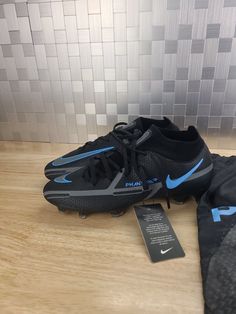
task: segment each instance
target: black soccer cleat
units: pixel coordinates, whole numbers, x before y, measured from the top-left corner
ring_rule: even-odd
[[[138,140],[134,138],[127,144],[122,141],[119,142],[119,148],[114,151],[110,151],[90,159],[87,167],[80,173],[77,171],[66,176],[64,183],[50,182],[44,187],[44,195],[46,200],[60,208],[78,211],[81,215],[86,215],[93,212],[111,212],[116,210],[120,211],[137,202],[147,199],[163,196],[183,199],[191,195],[198,195],[207,189],[211,177],[212,167],[211,155],[206,145],[194,127],[189,127],[187,131],[175,131],[164,129],[160,129],[153,125]]]
[[[77,170],[84,168],[88,163],[89,158],[96,156],[96,155],[114,150],[117,148],[117,142],[115,138],[118,137],[123,140],[129,141],[132,136],[133,132],[139,130],[140,132],[139,137],[153,124],[161,128],[166,128],[174,130],[178,130],[177,126],[174,125],[169,119],[165,118],[162,120],[158,120],[140,117],[135,120],[126,126],[123,122],[115,124],[112,132],[108,133],[106,136],[102,136],[92,142],[88,142],[83,146],[47,164],[45,168],[45,175],[48,179],[52,180],[56,178],[61,176],[65,176]]]

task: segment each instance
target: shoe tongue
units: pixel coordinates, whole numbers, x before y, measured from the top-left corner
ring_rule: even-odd
[[[142,146],[147,144],[152,145],[154,145],[156,141],[161,135],[160,129],[156,126],[155,125],[151,125],[151,127],[145,132],[143,134],[137,141],[136,144],[137,147],[141,147],[142,149]]]
[[[116,149],[105,153],[106,157],[110,159],[117,164],[121,166],[122,169],[123,165],[123,159],[121,151],[122,150],[122,146],[118,141],[116,144]],[[143,135],[141,136],[142,132],[137,126],[138,123],[140,125],[138,120],[137,118],[134,122],[133,120],[132,128],[135,134],[136,133],[138,137],[139,133],[141,137],[143,137]],[[101,170],[103,170],[103,166],[101,161],[100,161],[97,166],[100,167]],[[128,140],[124,138],[123,140],[124,144],[129,145],[129,141]],[[146,131],[145,133],[147,133]],[[140,122],[141,124],[141,121]],[[123,130],[123,127],[122,128]],[[126,129],[127,131],[127,128]],[[131,128],[130,129],[131,131]],[[129,155],[129,152],[128,153]]]
[[[149,129],[145,132],[144,132],[142,136],[137,140],[136,145],[138,147],[147,142],[152,136],[153,132],[152,128]]]
[[[139,129],[139,130],[143,131],[143,126],[142,119],[139,117],[128,124],[124,126],[122,126],[122,129],[127,130]]]
[[[121,153],[121,149],[119,149],[123,146],[120,146],[119,142],[115,142],[116,150],[113,150],[109,152],[106,152],[106,157],[110,158],[111,160],[121,166],[122,169],[123,163],[123,159]],[[143,129],[143,127],[141,118],[138,118],[136,119],[127,125],[123,126],[120,126],[121,128],[126,130],[129,131],[134,131],[135,134],[135,131],[138,135],[138,132],[141,136]],[[98,161],[97,166],[98,167],[102,170],[104,170],[103,167],[102,162],[100,161]],[[129,143],[126,143],[126,139],[123,140],[125,144],[127,144]],[[148,132],[147,130],[141,137],[143,137],[144,134]]]

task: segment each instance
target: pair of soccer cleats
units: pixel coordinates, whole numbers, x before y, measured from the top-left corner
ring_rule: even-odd
[[[138,202],[153,198],[166,197],[168,204],[170,198],[181,202],[191,195],[197,197],[207,189],[209,185],[213,166],[210,153],[204,141],[199,134],[195,127],[191,126],[186,130],[182,131],[168,119],[158,120],[141,117],[128,124],[118,123],[110,133],[71,152],[49,163],[45,168],[45,175],[50,181],[45,185],[43,193],[46,200],[56,206],[62,211],[70,210],[77,211],[83,217],[94,212],[110,212],[114,215],[121,215],[129,206]]]

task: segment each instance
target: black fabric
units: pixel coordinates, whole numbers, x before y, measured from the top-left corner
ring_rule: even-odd
[[[138,127],[142,130],[145,131],[149,129],[151,125],[155,125],[156,127],[166,129],[178,131],[178,127],[169,120],[168,118],[164,117],[163,120],[152,119],[150,118],[140,117],[135,120],[136,124],[136,127]]]
[[[138,129],[142,135],[144,133],[154,124],[157,128],[167,128],[171,130],[178,130],[178,127],[172,123],[169,119],[164,117],[162,120],[157,120],[143,117],[139,117],[130,123],[120,122],[115,125],[112,132],[109,132],[106,136],[101,136],[95,140],[87,142],[86,144],[62,156],[62,158],[67,158],[76,155],[88,152],[92,150],[100,149],[111,146],[115,149],[119,150],[120,146],[118,141],[115,141],[115,136],[119,136],[121,130],[126,131],[133,132]],[[45,175],[49,180],[53,180],[56,178],[66,173],[64,172],[70,173],[75,171],[76,169],[87,166],[89,158],[76,159],[68,163],[55,165],[56,159],[48,163],[45,168]],[[126,137],[125,131],[123,135],[123,139],[128,143],[130,139]],[[58,158],[61,159],[61,157]]]
[[[172,160],[183,161],[188,161],[193,159],[203,148],[205,144],[195,127],[191,126],[185,131],[177,131],[161,129],[153,125],[150,129],[152,133],[152,135],[145,143],[142,147],[143,150],[149,150],[151,146],[151,150],[163,156]]]
[[[164,196],[168,199],[177,196],[184,199],[188,196],[199,194],[199,192],[203,192],[208,188],[211,176],[212,163],[209,151],[205,145],[199,153],[195,155],[193,159],[186,162],[179,162],[175,158],[167,160],[164,156],[152,151],[154,145],[149,145],[147,152],[143,147],[150,137],[154,137],[155,147],[158,147],[158,136],[151,132],[152,127],[144,133],[140,138],[136,139],[136,133],[140,131],[136,129],[132,131],[126,128],[119,131],[122,133],[126,131],[125,142],[123,136],[119,137],[112,135],[112,140],[117,142],[116,149],[97,156],[89,158],[89,164],[84,169],[80,169],[69,174],[64,177],[62,182],[57,180],[49,182],[44,189],[44,197],[51,203],[61,208],[67,208],[77,210],[84,213],[103,211],[107,211],[128,206],[148,197],[153,197]],[[196,171],[191,179],[181,183],[174,187],[167,190],[166,179],[168,175],[172,178],[178,178],[189,171],[198,165]],[[182,132],[188,139],[184,144],[189,145],[189,135],[192,131]],[[118,185],[125,190],[119,191]],[[177,142],[182,146],[181,139]],[[183,154],[181,148],[178,154]]]
[[[146,151],[150,151],[161,154],[164,158],[168,157],[172,160],[183,161],[190,161],[198,156],[201,151],[207,149],[209,157],[210,154],[204,142],[195,127],[191,126],[185,131],[166,130],[152,125],[151,128],[146,131],[140,139],[141,131],[137,129],[130,131],[126,129],[117,130],[117,134],[112,134],[114,144],[117,148],[116,151],[103,154],[90,159],[88,168],[85,172],[85,179],[92,182],[94,186],[100,177],[106,177],[111,180],[120,169],[124,168],[125,170],[124,175],[127,175],[133,167],[137,173],[141,173],[137,163],[137,154],[146,154]],[[140,118],[135,121],[143,122],[146,118]],[[139,142],[142,137],[142,143],[136,146],[137,138]],[[207,160],[204,160],[204,168],[207,164]],[[141,175],[139,179],[145,180]],[[164,167],[164,163],[162,162],[162,167]],[[100,163],[96,163],[98,159]],[[163,176],[163,183],[165,181]]]
[[[140,174],[140,179],[145,182],[145,178],[137,165],[137,154],[145,154],[145,148],[143,148],[141,144],[141,150],[138,149],[136,143],[141,136],[143,131],[153,123],[150,129],[143,133],[144,137],[153,128],[159,130],[166,128],[170,129],[171,134],[176,132],[180,134],[179,138],[181,139],[181,133],[186,133],[186,139],[190,135],[191,131],[179,131],[177,127],[166,117],[162,120],[156,120],[148,118],[140,117],[135,120],[131,124],[120,128],[115,128],[115,132],[111,133],[110,143],[117,149],[115,151],[102,154],[96,157],[90,158],[87,169],[84,173],[84,177],[87,181],[91,181],[93,185],[96,185],[100,177],[106,177],[112,180],[118,171],[124,168],[124,175],[127,175],[133,167],[135,171]],[[199,137],[197,132],[194,137]]]
[[[82,146],[71,152],[67,153],[64,157],[69,157],[74,155],[75,154],[86,152],[89,150],[94,149],[98,149],[106,145],[117,144],[113,142],[112,134],[119,135],[120,131],[123,129],[129,131],[139,130],[143,133],[149,129],[152,125],[154,125],[158,128],[166,128],[173,131],[177,131],[178,127],[174,124],[169,119],[165,117],[161,120],[152,119],[148,118],[140,117],[133,121],[129,124],[126,125],[126,123],[122,122],[117,123],[114,127],[112,132],[110,132],[106,135],[98,137],[96,140],[87,142]],[[123,133],[124,137],[125,139],[125,133],[124,135]]]
[[[234,209],[236,206],[236,156],[228,157],[222,157],[218,155],[212,155],[214,165],[212,181],[208,190],[203,195],[199,201],[197,212],[198,222],[198,232],[200,251],[202,276],[203,282],[203,292],[205,300],[205,314],[236,314],[236,213]]]
[[[141,130],[135,129],[132,133],[124,129],[120,129],[117,133],[112,135],[119,144],[120,149],[110,154],[101,154],[94,158],[90,158],[89,162],[88,167],[84,173],[84,177],[87,181],[91,181],[95,186],[100,177],[106,177],[111,180],[113,179],[117,172],[122,170],[124,167],[124,174],[126,177],[133,168],[138,174],[137,154],[145,154],[144,152],[137,150],[136,145],[137,140],[141,134]],[[98,159],[100,161],[97,163]]]

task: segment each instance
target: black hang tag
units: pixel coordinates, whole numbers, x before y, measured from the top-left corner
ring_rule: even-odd
[[[138,205],[134,207],[136,216],[139,224],[146,247],[149,255],[152,262],[157,262],[161,261],[186,256],[170,223],[163,208],[162,208],[161,204],[155,204],[153,205]]]

